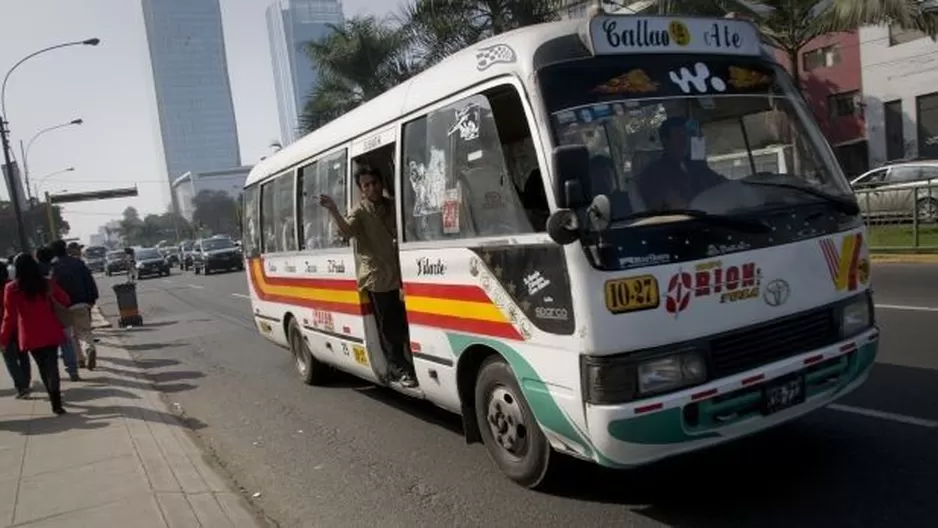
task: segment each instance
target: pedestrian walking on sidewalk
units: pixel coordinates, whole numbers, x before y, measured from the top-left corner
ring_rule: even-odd
[[[91,311],[99,297],[97,285],[92,273],[83,261],[70,255],[68,245],[62,240],[56,240],[49,245],[53,255],[52,268],[52,278],[69,296],[72,302],[69,308],[71,320],[72,343],[80,365],[84,363],[87,356],[87,368],[92,371],[95,367],[97,354],[93,332]]]
[[[31,366],[28,354],[24,354],[20,353],[15,334],[6,342],[0,343],[0,347],[6,367],[17,391],[16,398],[21,399],[27,396],[31,389]],[[0,267],[0,296],[9,280],[9,273],[6,265]],[[4,314],[2,303],[0,301],[0,322]],[[9,260],[12,262],[13,258]]]
[[[5,286],[3,298],[4,311],[0,331],[0,343],[8,343],[15,333],[21,354],[29,353],[36,362],[42,380],[48,393],[53,412],[57,414],[65,414],[62,402],[57,355],[57,350],[65,338],[63,317],[71,302],[66,292],[44,276],[37,261],[31,255],[23,253],[17,256],[14,262],[15,278]]]
[[[79,368],[85,368],[85,362],[84,355],[79,356],[74,345],[74,337],[71,321],[65,328],[66,337],[61,346],[61,356],[67,372],[71,381],[81,381],[79,374]],[[51,279],[54,256],[53,250],[49,247],[43,247],[36,250],[36,259],[44,276]]]

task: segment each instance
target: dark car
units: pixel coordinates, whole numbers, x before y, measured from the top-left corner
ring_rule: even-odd
[[[129,267],[129,259],[124,251],[110,251],[106,254],[105,273],[107,276],[111,276],[116,273],[126,273]]]
[[[193,249],[192,254],[194,270],[196,274],[203,273],[208,274],[214,271],[229,270],[244,270],[243,255],[240,248],[229,237],[217,237],[200,240]]]
[[[134,257],[137,277],[142,278],[146,276],[169,276],[171,268],[168,262],[159,250],[155,248],[142,248],[134,250]]]

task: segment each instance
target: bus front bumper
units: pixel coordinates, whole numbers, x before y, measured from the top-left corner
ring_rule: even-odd
[[[621,405],[586,405],[586,416],[597,462],[608,467],[633,467],[718,444],[772,427],[827,405],[852,391],[865,381],[875,360],[878,348],[879,330],[875,328],[835,345],[796,356],[686,390]],[[776,388],[793,383],[801,384],[801,396],[780,408],[766,409],[767,394],[779,395]]]

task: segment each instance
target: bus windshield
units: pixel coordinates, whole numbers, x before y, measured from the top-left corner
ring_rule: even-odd
[[[775,64],[757,57],[667,54],[652,56],[637,54],[628,56],[598,57],[562,63],[540,70],[539,79],[552,120],[552,131],[556,145],[585,145],[590,155],[589,168],[578,175],[587,203],[599,194],[609,197],[611,230],[647,225],[650,217],[691,210],[701,216],[710,215],[763,217],[771,211],[834,206],[847,213],[853,200],[849,185],[787,75]],[[693,223],[695,219],[672,214],[669,218]],[[761,244],[756,240],[743,240],[746,249]],[[815,226],[814,231],[827,231],[827,227]],[[789,241],[775,237],[777,244]]]

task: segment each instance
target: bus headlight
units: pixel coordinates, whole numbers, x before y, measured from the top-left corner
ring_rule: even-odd
[[[856,335],[870,328],[873,324],[873,313],[870,296],[863,295],[856,298],[842,307],[841,312],[841,339],[847,339]]]
[[[630,402],[639,398],[705,382],[707,378],[706,364],[703,353],[696,349],[684,349],[642,360],[631,355],[611,357],[582,356],[581,363],[583,388],[586,401],[595,404],[614,404]]]
[[[668,391],[687,386],[701,383],[706,380],[706,366],[702,355],[698,352],[692,351],[657,358],[640,363],[638,367],[638,385],[639,391],[643,396]]]

